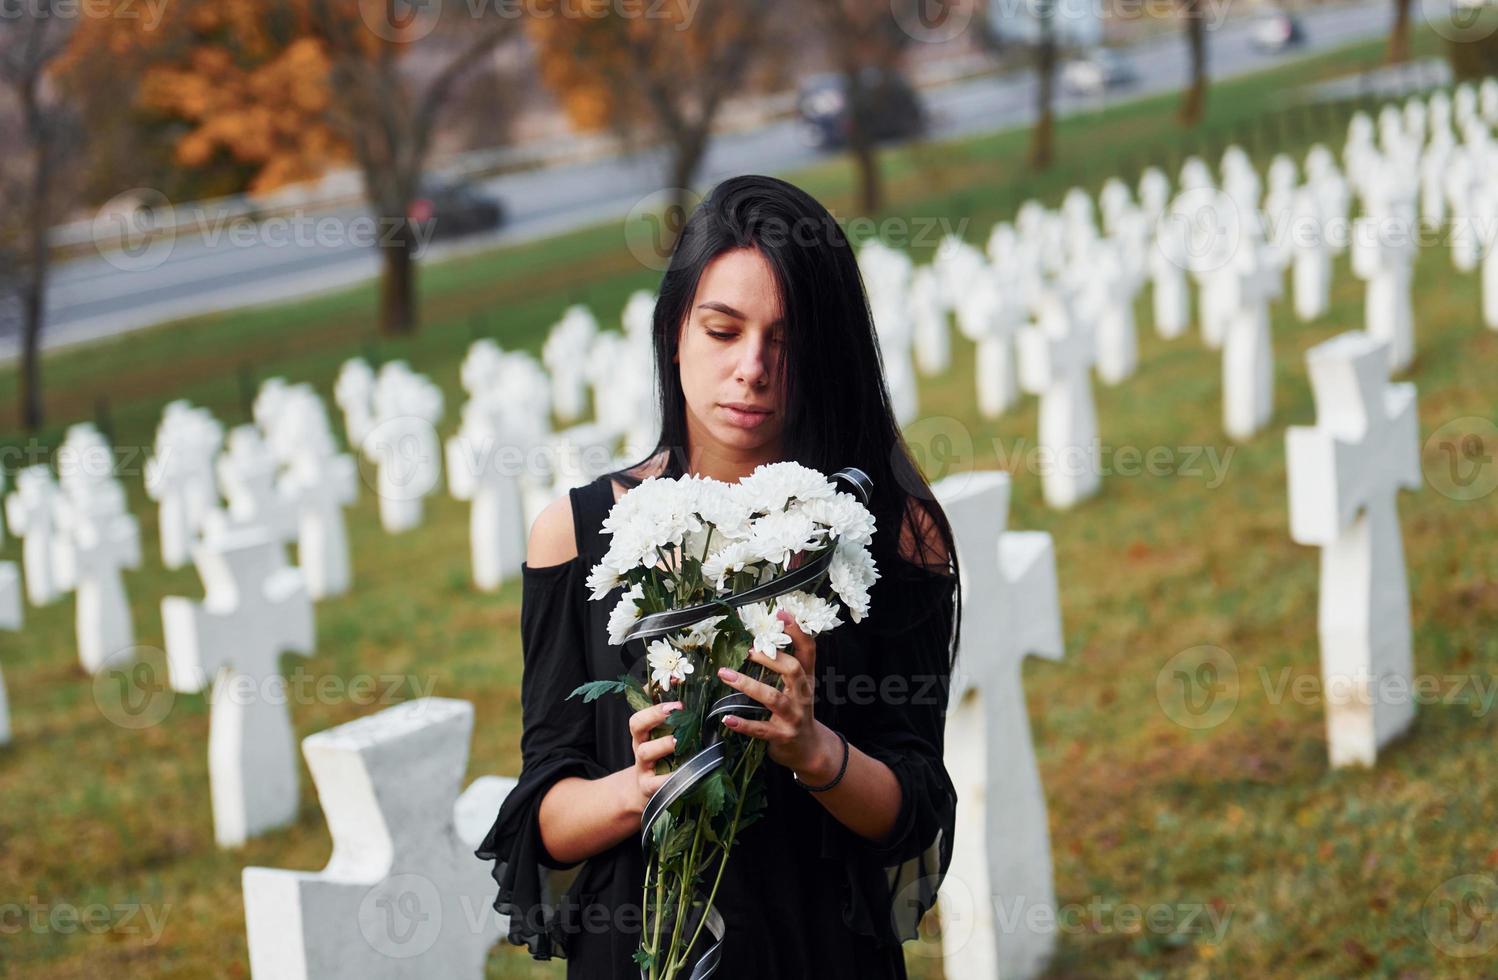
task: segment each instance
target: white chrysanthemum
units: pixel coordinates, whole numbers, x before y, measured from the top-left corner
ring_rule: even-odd
[[[765,602],[747,604],[738,610],[740,618],[746,629],[753,635],[752,651],[759,652],[774,660],[779,649],[791,644],[791,638],[785,631],[784,624]]]
[[[810,637],[835,628],[842,624],[837,615],[837,606],[826,600],[803,591],[793,591],[777,598],[777,607],[791,613],[800,629]]]
[[[794,462],[779,462],[760,465],[748,476],[742,479],[739,485],[749,507],[755,511],[776,512],[784,510],[791,499],[804,501],[829,497],[837,491],[824,474]]]
[[[721,615],[700,621],[696,624],[683,636],[677,642],[684,649],[705,648],[710,648],[715,641],[720,631],[718,625],[726,617]]]
[[[756,561],[759,557],[748,541],[735,541],[729,543],[720,549],[716,548],[703,564],[703,577],[714,584],[720,590],[725,589],[725,579],[729,573],[741,571],[750,563]]]
[[[809,516],[799,510],[771,512],[754,521],[749,541],[750,549],[757,559],[768,561],[783,568],[789,564],[791,555],[817,546],[816,525]]]
[[[673,683],[681,683],[695,668],[690,659],[665,640],[658,639],[651,642],[647,648],[647,663],[650,669],[652,679],[664,690],[669,691]]]
[[[747,535],[750,510],[745,501],[745,495],[738,485],[696,476],[691,482],[692,503],[695,511],[703,521],[713,526],[715,538],[737,539]]]
[[[871,555],[865,547],[840,543],[836,550],[828,572],[830,584],[849,611],[850,616],[854,623],[860,622],[867,614],[869,607],[869,590],[879,576]]]
[[[611,591],[622,583],[620,571],[605,562],[599,562],[591,571],[585,583],[590,590],[592,599],[596,601],[602,599]]]
[[[802,506],[803,511],[816,522],[827,527],[844,542],[862,545],[870,544],[875,528],[874,518],[864,505],[851,494],[840,492],[831,497],[807,501]]]
[[[610,614],[607,627],[611,644],[616,646],[624,643],[628,631],[641,617],[638,601],[644,597],[643,586],[636,584],[625,592]]]
[[[611,545],[604,561],[622,574],[636,567],[655,567],[662,553],[680,547],[688,534],[701,530],[702,524],[693,505],[695,495],[684,482],[652,478],[643,481],[620,498],[603,522],[603,530],[611,535]]]

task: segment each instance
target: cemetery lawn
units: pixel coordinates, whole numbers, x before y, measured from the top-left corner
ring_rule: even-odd
[[[1407,378],[1418,386],[1426,485],[1401,497],[1418,671],[1434,684],[1412,732],[1370,771],[1328,772],[1317,678],[1317,551],[1289,541],[1282,427],[1314,419],[1302,352],[1362,320],[1362,285],[1339,259],[1329,315],[1304,327],[1282,302],[1274,311],[1277,381],[1274,427],[1248,444],[1231,448],[1220,432],[1220,358],[1191,336],[1164,343],[1149,330],[1147,290],[1141,301],[1141,367],[1136,378],[1097,394],[1108,475],[1101,496],[1066,515],[1045,509],[1027,451],[1035,444],[1035,400],[993,423],[976,416],[971,345],[958,338],[949,374],[922,382],[922,416],[909,435],[933,479],[972,466],[1015,470],[1011,528],[1048,530],[1055,538],[1068,654],[1060,663],[1029,662],[1024,681],[1050,816],[1062,932],[1053,977],[1481,976],[1498,941],[1498,922],[1466,918],[1462,886],[1498,876],[1498,779],[1492,677],[1498,673],[1498,506],[1492,462],[1465,492],[1452,488],[1446,445],[1493,422],[1498,401],[1498,333],[1481,327],[1477,277],[1456,274],[1443,247],[1422,251],[1416,272],[1417,360]],[[28,612],[25,632],[0,639],[16,739],[0,755],[0,974],[42,978],[247,976],[240,869],[247,865],[315,869],[327,863],[331,842],[305,768],[299,822],[230,853],[215,849],[209,812],[204,695],[176,695],[161,723],[131,731],[100,710],[118,696],[109,679],[94,685],[76,665],[69,600]],[[468,587],[467,505],[436,495],[421,531],[390,537],[379,528],[370,470],[349,520],[355,591],[317,606],[318,653],[286,660],[293,721],[301,737],[425,693],[468,699],[477,711],[468,778],[518,769],[519,584],[482,596]],[[50,445],[104,395],[144,543],[145,567],[127,577],[145,668],[164,684],[159,597],[202,595],[195,571],[160,568],[154,510],[141,491],[140,470],[163,402],[185,396],[239,423],[238,371],[314,382],[326,398],[339,362],[372,342],[372,288],[177,324],[47,357]],[[475,333],[492,334],[505,346],[534,348],[567,301],[587,300],[607,324],[631,290],[656,283],[610,227],[422,270],[425,328],[415,339],[377,342],[376,357],[404,357],[446,389],[445,436],[457,425],[459,358]],[[969,218],[967,238],[981,242],[992,222],[1012,214],[1024,134],[888,153],[889,216]],[[1060,124],[1060,159],[1086,162],[1026,188],[1054,202],[1071,182],[1096,186],[1131,156],[1166,160],[1181,144],[1170,99],[1156,99]],[[1372,44],[1213,88],[1210,126],[1226,132],[1287,98],[1288,87],[1376,59]],[[1182,706],[1172,657],[1207,644],[1225,652],[1213,700]],[[561,977],[563,969],[504,946],[490,957],[491,978]],[[841,211],[851,199],[846,164],[836,161],[795,178]],[[940,977],[934,936],[906,947],[913,976]],[[15,432],[13,371],[0,374],[0,431]],[[0,557],[16,561],[20,547],[8,539]],[[1340,148],[1342,116],[1326,143]],[[1416,52],[1437,50],[1427,33]]]

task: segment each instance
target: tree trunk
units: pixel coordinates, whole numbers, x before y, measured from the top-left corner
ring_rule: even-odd
[[[45,289],[48,270],[48,244],[50,183],[49,136],[41,107],[34,101],[40,96],[32,89],[22,94],[26,105],[27,126],[33,146],[33,170],[31,176],[31,198],[28,216],[29,261],[21,292],[23,322],[19,412],[22,425],[28,432],[36,432],[43,424],[44,414],[41,390],[40,340],[45,318]]]
[[[1394,0],[1395,10],[1395,17],[1388,44],[1387,56],[1390,63],[1404,63],[1410,59],[1411,0]]]
[[[848,116],[849,122],[848,143],[858,174],[860,209],[863,214],[873,216],[882,208],[882,183],[878,150],[871,137],[868,122],[868,114],[871,108],[869,94],[864,90],[858,68],[843,71],[844,83],[848,98]]]
[[[380,331],[384,336],[399,336],[414,334],[419,324],[415,302],[416,292],[416,265],[414,254],[417,242],[411,222],[402,212],[399,218],[387,219],[393,221],[395,230],[387,238],[382,231],[381,242],[383,269],[381,288]]]
[[[705,152],[707,136],[705,128],[699,127],[690,134],[683,134],[672,140],[672,153],[670,161],[670,200],[662,222],[660,239],[658,243],[663,260],[674,252],[676,243],[695,206],[690,186]]]
[[[1057,47],[1048,12],[1042,14],[1041,36],[1036,51],[1037,93],[1037,114],[1030,151],[1030,163],[1033,169],[1046,170],[1054,160],[1054,93],[1057,56]]]
[[[1179,112],[1179,120],[1184,125],[1193,126],[1200,122],[1205,112],[1208,80],[1207,75],[1207,40],[1201,0],[1184,0],[1184,8],[1191,66],[1191,82],[1185,94]]]

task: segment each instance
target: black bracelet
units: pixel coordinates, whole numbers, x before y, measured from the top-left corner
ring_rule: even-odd
[[[841,742],[843,753],[841,765],[836,775],[831,781],[819,786],[814,786],[803,782],[793,770],[793,780],[809,792],[825,792],[837,786],[843,778],[846,772],[849,760],[849,747],[847,739],[841,732],[836,732]]]

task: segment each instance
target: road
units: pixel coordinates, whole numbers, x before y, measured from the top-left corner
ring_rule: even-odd
[[[373,277],[378,271],[373,229],[360,211],[349,209],[306,216],[291,224],[227,224],[211,215],[200,224],[203,235],[185,235],[135,256],[93,253],[55,266],[48,292],[47,349],[79,343],[186,316],[299,297],[338,288]],[[425,260],[538,238],[623,216],[660,187],[665,167],[658,153],[643,153],[502,176],[485,184],[506,203],[509,219],[499,232],[430,246]],[[1026,125],[1033,116],[1034,78],[1024,73],[956,82],[925,93],[936,138],[963,136]],[[713,141],[703,167],[702,187],[737,173],[782,173],[813,163],[821,154],[806,144],[794,120],[783,120],[746,132],[722,135]],[[1308,41],[1297,57],[1381,35],[1388,31],[1392,7],[1379,3],[1319,9],[1303,15]],[[1129,52],[1141,77],[1119,97],[1133,98],[1182,88],[1189,75],[1186,47],[1180,36],[1168,35],[1139,44]],[[1244,74],[1287,60],[1252,48],[1247,22],[1228,22],[1210,34],[1210,68],[1215,79]],[[1057,105],[1062,114],[1099,107],[1097,100],[1061,94]],[[0,361],[15,357],[14,334],[0,337]]]

